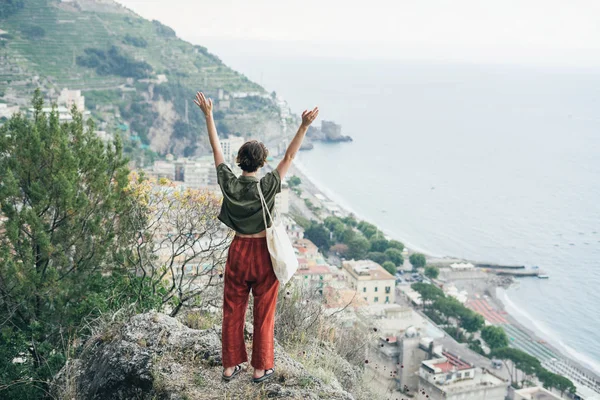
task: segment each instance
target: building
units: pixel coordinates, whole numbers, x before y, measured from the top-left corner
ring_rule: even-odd
[[[67,88],[63,88],[58,98],[57,103],[60,106],[64,106],[70,110],[74,104],[76,106],[79,112],[83,112],[85,105],[85,97],[81,95],[81,90],[68,90]]]
[[[171,161],[164,161],[160,160],[154,162],[152,169],[152,174],[158,178],[166,178],[170,180],[175,180],[175,164]]]
[[[282,218],[282,222],[284,225],[289,236],[292,241],[297,241],[304,238],[304,228],[297,224],[293,219],[288,216],[284,215]]]
[[[419,388],[415,399],[422,400],[506,400],[509,383],[485,369],[479,369],[456,356],[448,352],[443,352],[443,357],[423,361],[419,369]]]
[[[539,387],[533,387],[516,390],[513,392],[512,399],[515,400],[561,400],[561,397],[558,396],[543,388],[538,386]]]
[[[226,163],[231,165],[235,165],[235,159],[237,155],[239,148],[245,143],[245,139],[242,137],[231,136],[226,139],[221,139],[220,142],[223,153],[224,158]]]
[[[275,206],[280,214],[289,214],[289,192],[290,190],[288,185],[282,182],[282,188],[280,193],[276,195],[275,200]]]
[[[193,188],[207,187],[208,186],[217,185],[217,173],[214,164],[213,158],[196,161],[188,162],[183,165],[183,181],[186,185],[186,187]]]
[[[345,261],[341,264],[346,275],[346,279],[350,287],[355,290],[370,304],[395,303],[395,277],[378,264],[370,260],[365,260],[353,261]]]
[[[58,114],[59,122],[71,122],[73,119],[70,109],[66,107],[62,106],[54,107],[46,107],[42,108],[42,112],[44,112],[48,117],[54,110]],[[84,120],[92,114],[88,111],[82,111],[83,109],[80,110],[84,119]],[[29,107],[29,111],[32,115],[34,113],[34,109]]]
[[[19,107],[17,106],[13,106],[9,107],[8,105],[4,103],[0,103],[0,118],[4,118],[8,119],[12,117],[15,113],[19,112]]]
[[[318,248],[313,242],[308,239],[299,239],[294,242],[293,246],[299,258],[303,258],[307,259],[314,260],[319,257],[322,257],[319,252]]]
[[[303,264],[299,264],[299,268],[293,277],[302,287],[313,289],[320,294],[323,294],[324,287],[325,289],[333,279],[334,275],[332,272],[331,267],[325,264],[319,265],[313,262],[307,262]]]
[[[375,344],[369,349],[368,356],[369,363],[367,365],[370,370],[369,377],[378,383],[374,386],[382,389],[380,395],[398,392],[409,394],[416,393],[419,387],[419,379],[418,372],[422,362],[431,358],[441,355],[442,349],[441,345],[435,346],[432,338],[422,338],[415,327],[410,327],[401,334],[390,336],[381,336]]]

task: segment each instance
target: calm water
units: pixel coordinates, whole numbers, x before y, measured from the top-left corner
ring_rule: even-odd
[[[600,373],[600,164],[600,71],[576,71],[488,66],[408,65],[400,63],[255,57],[215,48],[225,61],[286,98],[295,112],[319,104],[322,118],[342,123],[344,132],[356,140],[351,144],[317,145],[313,151],[300,154],[299,164],[331,197],[414,248],[436,255],[450,255],[485,261],[537,265],[551,276],[549,280],[527,279],[508,291],[509,311],[531,328]]]

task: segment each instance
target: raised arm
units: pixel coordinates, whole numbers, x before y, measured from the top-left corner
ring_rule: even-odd
[[[278,172],[282,180],[284,178],[292,162],[300,148],[308,128],[318,115],[319,111],[317,106],[311,111],[305,110],[302,114],[302,122],[297,132],[287,149],[284,158],[280,162],[277,167]]]
[[[217,133],[215,123],[213,117],[213,104],[211,99],[206,99],[202,92],[197,92],[196,98],[194,100],[195,104],[201,109],[205,116],[209,138],[210,144],[213,151],[215,166],[218,167],[222,163],[224,163],[224,158]]]

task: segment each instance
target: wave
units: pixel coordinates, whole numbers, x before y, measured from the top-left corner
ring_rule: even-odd
[[[522,308],[517,306],[510,298],[505,290],[498,288],[497,291],[498,297],[506,308],[507,312],[525,326],[533,331],[543,339],[546,340],[570,358],[577,360],[595,372],[600,374],[600,364],[585,354],[578,351],[563,342],[559,335],[554,332],[543,323],[537,320],[530,314]]]

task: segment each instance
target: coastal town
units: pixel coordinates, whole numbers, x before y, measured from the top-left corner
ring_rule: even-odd
[[[296,166],[282,187],[282,191],[276,198],[276,207],[296,250],[299,268],[293,280],[294,286],[314,294],[321,301],[326,313],[337,314],[347,326],[359,325],[377,332],[371,343],[365,344],[365,376],[373,390],[385,399],[400,395],[420,399],[460,399],[465,398],[499,400],[506,398],[517,399],[579,399],[592,400],[600,398],[600,378],[591,371],[564,356],[560,352],[528,330],[505,312],[495,293],[496,287],[506,287],[515,279],[526,277],[545,278],[543,271],[516,266],[504,266],[476,263],[458,259],[423,257],[427,261],[411,263],[414,253],[403,246],[381,250],[395,256],[385,260],[364,254],[357,259],[345,257],[350,254],[346,245],[329,240],[325,250],[312,242],[307,234],[307,220],[311,224],[355,219],[350,213],[326,197]],[[440,288],[445,296],[453,298],[470,310],[482,316],[486,326],[501,327],[509,339],[511,347],[536,357],[547,371],[569,378],[577,388],[571,392],[550,387],[545,388],[541,380],[521,372],[522,387],[514,388],[510,363],[484,355],[491,350],[482,341],[481,334],[474,335],[467,341],[456,327],[451,329],[428,312],[423,294],[414,288],[414,283],[430,285]],[[138,170],[148,176],[168,181],[171,191],[204,190],[216,198],[220,196],[213,156],[178,157],[169,154]],[[56,95],[57,111],[60,122],[72,121],[71,107],[76,106],[86,117],[85,99],[80,90],[65,89]],[[230,135],[220,140],[225,160],[238,176],[241,172],[235,161],[237,150],[246,141],[244,137]],[[268,159],[267,171],[274,167],[288,145],[285,140],[273,138],[269,142],[272,152]],[[335,137],[343,137],[338,125],[324,120],[314,137],[333,130]],[[113,141],[115,136],[99,129],[95,134],[105,142]],[[19,107],[0,107],[3,117],[10,117]],[[227,108],[230,96],[219,92],[218,104]],[[430,268],[437,270],[433,277],[425,271]],[[193,269],[186,269],[184,273],[197,274]],[[53,110],[48,107],[43,110],[49,114]],[[280,106],[288,107],[282,100]],[[471,346],[476,340],[479,346]]]
[[[311,293],[321,301],[326,313],[335,315],[348,326],[360,325],[377,333],[365,347],[365,376],[372,388],[383,398],[450,399],[545,399],[599,399],[600,379],[592,372],[572,361],[524,327],[504,311],[495,293],[496,287],[506,287],[515,279],[536,279],[541,273],[536,270],[526,270],[520,266],[503,266],[477,263],[456,259],[427,257],[424,264],[412,260],[413,252],[401,245],[400,255],[390,271],[389,261],[380,263],[367,258],[349,259],[342,256],[348,249],[339,244],[328,248],[327,255],[309,238],[315,229],[306,226],[306,221],[313,223],[336,220],[353,219],[352,215],[322,194],[297,168],[293,166],[293,172],[276,198],[276,206],[296,251],[299,267],[291,285]],[[484,355],[491,350],[483,341],[481,332],[472,336],[480,347],[473,349],[472,339],[468,340],[430,313],[421,292],[414,289],[420,285],[436,286],[447,298],[452,298],[469,310],[481,316],[484,326],[499,327],[506,333],[511,347],[536,357],[544,368],[553,373],[567,377],[576,385],[571,392],[550,387],[543,388],[544,383],[529,372],[513,373],[511,362]],[[211,191],[216,197],[220,194],[212,157],[190,160],[168,157],[163,161],[158,161],[144,172],[157,178],[165,178],[181,189],[190,188]],[[244,143],[242,137],[220,140],[225,158],[235,173],[241,173],[235,163],[236,149]],[[267,171],[275,166],[282,152],[277,152],[269,160]],[[431,268],[438,272],[432,276],[424,271]],[[521,384],[515,385],[513,374]]]

